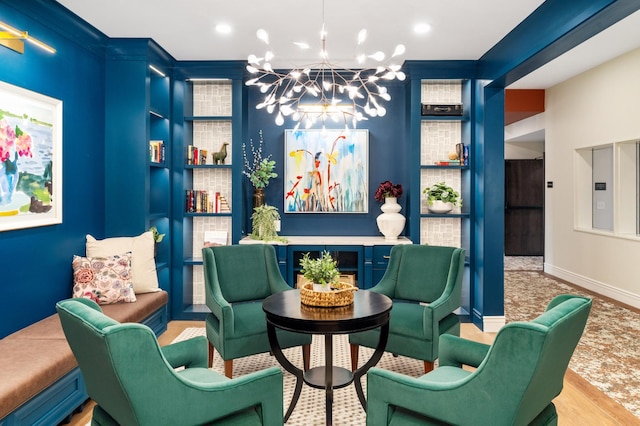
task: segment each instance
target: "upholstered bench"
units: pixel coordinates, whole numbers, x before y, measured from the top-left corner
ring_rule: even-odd
[[[57,313],[0,340],[0,418],[0,426],[47,424],[54,425],[70,417],[77,408],[83,405],[88,398],[80,370],[65,337]],[[105,314],[120,322],[140,322],[147,325],[158,335],[167,329],[167,307],[168,294],[164,291],[136,295],[137,302],[112,304],[101,306]]]

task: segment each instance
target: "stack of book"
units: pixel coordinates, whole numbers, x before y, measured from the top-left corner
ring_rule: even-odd
[[[201,149],[197,147],[192,145],[188,145],[187,150],[187,165],[206,165],[206,159],[208,152],[207,150]]]
[[[225,197],[218,192],[210,194],[209,191],[203,190],[186,190],[186,213],[231,213],[230,207]]]
[[[164,163],[165,159],[165,149],[164,142],[160,140],[151,140],[149,143],[150,161],[154,163]]]
[[[437,161],[436,160],[435,165],[440,166],[457,166],[461,165],[461,161],[459,160],[443,160],[441,161]]]

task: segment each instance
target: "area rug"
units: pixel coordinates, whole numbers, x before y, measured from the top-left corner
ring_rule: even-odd
[[[295,408],[286,425],[291,426],[319,426],[325,424],[325,392],[321,389],[315,389],[303,384],[301,396]],[[353,384],[346,387],[334,390],[333,414],[333,424],[343,426],[363,426],[366,422],[366,415],[360,404]],[[295,383],[295,377],[281,368],[274,356],[265,353],[234,360],[233,373],[235,378],[252,372],[275,366],[279,367],[283,370],[283,397],[284,401],[283,414],[287,410],[293,394]],[[386,352],[376,366],[418,378],[423,373],[424,364],[420,361],[400,356],[396,357]],[[335,335],[333,339],[333,345],[334,365],[350,369],[350,361],[348,339],[347,335]],[[311,348],[311,367],[324,365],[324,336],[314,335]],[[301,368],[302,364],[302,352],[300,348],[290,348],[283,351],[289,360],[295,365]],[[205,328],[186,328],[173,342],[205,334]],[[359,352],[359,366],[363,365],[373,353],[372,349],[361,347]],[[223,362],[220,356],[216,353],[214,357],[213,369],[222,375],[224,371]],[[366,377],[362,377],[363,389],[366,396]]]
[[[582,295],[593,299],[592,309],[585,330],[572,358],[569,367],[601,391],[623,406],[640,419],[640,314],[636,311],[630,310],[543,274],[529,271],[505,271],[505,314],[507,323],[515,321],[528,321],[536,317],[554,296],[566,293]]]

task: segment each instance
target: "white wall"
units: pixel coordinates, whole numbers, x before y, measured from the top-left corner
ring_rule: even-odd
[[[546,188],[545,231],[545,271],[591,290],[616,299],[636,307],[640,307],[640,238],[615,236],[610,233],[594,233],[576,229],[574,205],[576,197],[576,149],[636,139],[640,139],[640,77],[640,48],[546,90],[545,123],[546,181],[554,181],[554,188]]]

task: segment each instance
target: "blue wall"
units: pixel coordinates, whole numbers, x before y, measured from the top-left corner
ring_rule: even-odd
[[[72,288],[71,260],[74,254],[84,255],[85,234],[90,233],[98,237],[103,237],[104,221],[104,63],[103,56],[90,51],[49,29],[4,3],[0,1],[0,20],[23,30],[57,49],[57,54],[50,54],[26,42],[24,55],[0,46],[0,80],[5,82],[59,99],[63,101],[63,224],[0,232],[0,338],[20,328],[54,313],[56,301],[71,296]],[[25,1],[15,7],[31,7],[34,2]]]
[[[277,126],[274,121],[276,115],[267,113],[264,109],[256,110],[253,106],[259,103],[264,96],[254,87],[249,87],[248,102],[248,132],[246,144],[252,139],[254,144],[258,144],[258,132],[262,129],[264,140],[264,155],[271,154],[276,163],[277,178],[271,181],[265,192],[265,202],[278,208],[281,213],[282,235],[380,235],[376,223],[376,217],[381,214],[380,205],[373,197],[379,183],[389,179],[395,184],[402,184],[405,194],[410,192],[409,160],[407,155],[410,144],[406,123],[406,88],[404,83],[396,82],[386,85],[392,100],[385,104],[387,111],[386,116],[359,122],[358,129],[367,129],[369,133],[369,198],[368,213],[357,214],[347,213],[282,213],[284,204],[284,131],[295,127],[296,123],[291,120],[285,121],[284,126]],[[251,205],[250,195],[253,189],[250,182],[245,176],[244,183],[247,205]],[[407,197],[403,196],[399,200],[405,214]],[[250,230],[250,217],[248,217],[244,230]],[[332,127],[327,122],[327,128],[343,128],[345,124]],[[407,231],[406,227],[402,235],[406,235]]]

